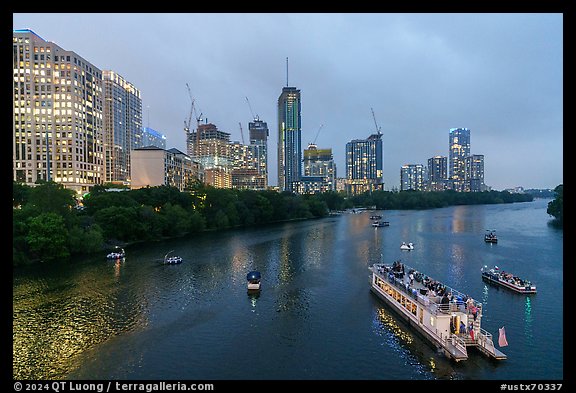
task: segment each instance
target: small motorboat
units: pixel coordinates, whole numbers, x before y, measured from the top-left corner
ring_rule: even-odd
[[[168,257],[169,254],[173,252],[173,250],[172,250],[165,255],[163,262],[163,264],[179,264],[183,262],[183,258],[179,256],[174,256]]]
[[[497,243],[498,241],[496,234],[494,230],[487,230],[485,235],[484,239],[486,243]]]
[[[412,242],[407,243],[403,241],[400,247],[401,250],[413,250],[414,248],[414,246]]]
[[[258,271],[252,271],[247,274],[247,280],[248,282],[247,287],[248,291],[259,291],[261,287],[261,273]]]
[[[389,226],[389,222],[387,221],[376,221],[371,224],[374,227],[384,227]]]
[[[124,249],[117,247],[116,248],[121,250],[118,252],[112,252],[108,254],[107,254],[106,258],[109,260],[116,260],[125,258],[125,253]]]
[[[173,256],[166,259],[165,259],[164,263],[167,264],[177,264],[182,263],[183,260],[182,257],[177,256]]]

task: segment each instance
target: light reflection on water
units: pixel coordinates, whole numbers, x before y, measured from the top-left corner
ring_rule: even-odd
[[[146,324],[145,312],[139,305],[126,303],[115,287],[122,267],[111,262],[105,269],[108,273],[109,285],[104,285],[109,293],[105,294],[100,291],[102,282],[95,282],[90,271],[81,272],[76,278],[76,282],[66,281],[57,284],[53,288],[54,280],[50,279],[27,280],[15,288],[13,296],[14,307],[13,312],[13,372],[16,379],[52,379],[65,377],[78,354],[116,335]]]
[[[371,228],[370,212],[320,220],[303,221],[260,228],[198,235],[194,237],[132,247],[125,262],[117,263],[94,258],[63,265],[20,270],[14,273],[13,298],[13,377],[19,379],[151,379],[253,379],[255,369],[263,379],[541,379],[562,378],[562,340],[546,340],[549,330],[562,337],[562,234],[546,226],[545,204],[541,202],[537,210],[530,206],[463,206],[425,211],[382,211],[391,227]],[[454,366],[390,312],[369,291],[368,266],[376,261],[399,260],[483,302],[483,328],[494,334],[505,324],[509,345],[504,351],[510,358],[496,365],[479,355]],[[505,263],[509,270],[531,279],[539,288],[539,294],[527,298],[486,285],[480,278],[481,266]],[[247,294],[245,274],[252,269],[263,272],[262,292],[255,296]],[[182,265],[162,266],[158,262],[169,249],[184,258]],[[499,229],[500,243],[491,248],[482,241],[486,227]],[[414,241],[417,249],[405,253],[399,249],[401,241]],[[244,354],[257,354],[248,368]],[[531,367],[533,356],[543,360]],[[535,232],[546,239],[534,241]]]

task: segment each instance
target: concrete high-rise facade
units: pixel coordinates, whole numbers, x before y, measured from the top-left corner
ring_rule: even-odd
[[[278,185],[281,191],[294,191],[294,182],[300,181],[302,162],[301,137],[301,96],[300,91],[294,87],[284,87],[281,94],[278,99]]]
[[[383,156],[382,133],[371,134],[367,139],[362,140],[360,139],[350,141],[346,145],[346,166],[347,192],[350,194],[359,194],[368,191],[379,190],[383,190]]]
[[[116,72],[104,69],[103,74],[104,102],[104,142],[106,173],[106,182],[118,183],[128,185],[130,184],[131,150],[142,147],[142,102],[139,89]]]
[[[456,191],[465,191],[466,186],[465,182],[466,176],[466,159],[470,154],[470,130],[466,128],[451,128],[449,134],[449,178],[452,189]]]
[[[53,42],[48,42],[29,29],[13,29],[13,180],[30,185],[35,184],[37,180],[52,180],[80,194],[88,191],[91,186],[102,183],[105,176],[103,140],[103,104],[102,71],[73,51],[65,50]]]
[[[175,148],[166,150],[156,146],[150,145],[145,147],[132,150],[131,183],[131,188],[136,189],[146,187],[162,186],[163,185],[175,187],[182,191],[194,181],[203,179],[203,174],[199,165],[195,162],[187,155]]]

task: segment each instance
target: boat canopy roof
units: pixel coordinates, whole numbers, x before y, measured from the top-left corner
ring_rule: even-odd
[[[261,273],[258,271],[252,271],[247,274],[247,280],[256,280],[261,279]]]

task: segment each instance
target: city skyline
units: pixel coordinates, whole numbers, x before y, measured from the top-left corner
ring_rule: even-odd
[[[331,148],[340,175],[345,167],[345,147],[347,142],[375,133],[378,126],[382,130],[385,189],[400,188],[400,166],[407,164],[426,164],[430,157],[449,155],[447,136],[451,128],[471,129],[472,153],[485,155],[485,184],[498,190],[520,186],[527,188],[552,188],[563,182],[563,103],[562,99],[563,23],[562,14],[13,14],[13,29],[29,28],[41,37],[81,56],[102,70],[114,70],[141,91],[143,112],[141,117],[149,119],[147,126],[160,130],[167,136],[167,147],[186,151],[184,123],[189,114],[191,100],[185,85],[189,83],[198,109],[210,123],[231,134],[231,141],[241,141],[239,121],[246,130],[255,113],[272,130],[277,129],[277,93],[286,85],[297,87],[302,96],[302,151],[313,139],[320,149]],[[277,185],[277,133],[271,132],[268,141],[268,177],[270,185]],[[283,35],[282,25],[294,26],[291,34]],[[226,31],[205,28],[211,25],[226,25]],[[287,57],[291,60],[289,70],[285,62]]]

